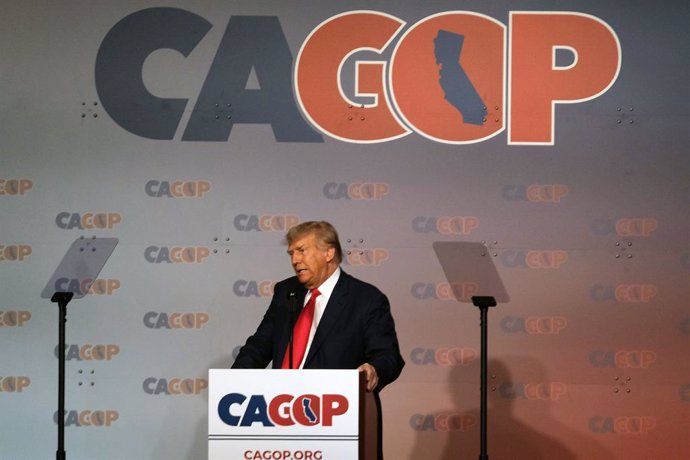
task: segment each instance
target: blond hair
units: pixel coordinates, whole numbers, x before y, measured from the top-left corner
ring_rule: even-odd
[[[288,246],[298,239],[311,233],[315,235],[318,242],[322,245],[327,247],[331,247],[335,249],[335,254],[334,259],[339,265],[342,260],[342,250],[337,232],[333,225],[325,221],[309,221],[295,225],[289,229],[285,236]]]

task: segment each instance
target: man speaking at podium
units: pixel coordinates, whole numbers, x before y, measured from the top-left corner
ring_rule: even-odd
[[[323,221],[311,221],[296,225],[287,232],[288,253],[296,275],[276,284],[272,300],[255,333],[249,337],[236,358],[232,368],[265,368],[272,361],[272,368],[295,369],[356,369],[366,374],[367,390],[373,392],[380,412],[379,390],[399,377],[405,362],[400,354],[394,322],[387,297],[378,289],[349,275],[340,269],[339,265],[342,260],[342,251],[336,230],[330,223]],[[290,312],[302,308],[298,315]],[[379,439],[379,458],[382,445]],[[293,334],[290,329],[294,323]],[[293,343],[289,346],[291,335]]]

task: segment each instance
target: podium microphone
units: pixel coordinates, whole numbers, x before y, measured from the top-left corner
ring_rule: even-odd
[[[296,296],[296,292],[292,290],[289,290],[287,295],[288,301],[289,325],[290,334],[289,345],[289,368],[293,370],[293,345],[294,327],[296,322],[297,312]]]

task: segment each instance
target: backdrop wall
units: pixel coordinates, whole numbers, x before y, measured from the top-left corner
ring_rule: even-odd
[[[490,311],[490,456],[499,459],[684,459],[690,457],[690,363],[686,357],[690,341],[690,203],[687,2],[505,1],[430,2],[184,1],[165,2],[4,2],[0,34],[0,457],[10,459],[51,458],[56,446],[57,307],[39,295],[72,241],[81,236],[117,237],[120,244],[94,284],[62,283],[89,293],[68,308],[66,450],[73,459],[206,458],[207,369],[231,366],[233,355],[262,318],[275,282],[292,274],[282,239],[287,226],[307,220],[326,219],[338,228],[347,256],[342,269],[381,288],[390,298],[406,366],[399,380],[383,391],[385,452],[389,459],[475,459],[479,449],[479,312],[454,298],[472,293],[461,283],[450,286],[431,247],[434,241],[484,241],[512,300]]]

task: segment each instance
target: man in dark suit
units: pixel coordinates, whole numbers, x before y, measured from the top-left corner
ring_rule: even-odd
[[[400,375],[405,362],[400,354],[394,322],[387,297],[375,287],[347,274],[338,267],[342,259],[342,252],[337,233],[331,224],[322,221],[301,223],[287,232],[288,253],[296,275],[276,284],[272,300],[256,331],[241,348],[232,368],[264,368],[272,361],[274,368],[288,368],[291,335],[290,298],[300,307],[315,295],[315,305],[310,308],[308,303],[301,315],[313,307],[313,319],[309,321],[306,350],[302,359],[299,352],[293,352],[293,368],[336,369],[356,369],[366,374],[367,390],[374,392],[375,399],[379,404],[378,392]],[[295,343],[298,335],[295,331]]]

